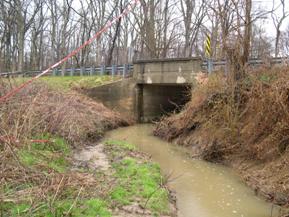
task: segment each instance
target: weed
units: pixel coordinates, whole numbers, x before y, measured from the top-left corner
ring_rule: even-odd
[[[10,99],[0,107],[0,153],[1,157],[0,166],[0,189],[0,216],[31,216],[35,217],[52,216],[110,216],[108,208],[110,204],[96,198],[105,198],[106,192],[102,192],[109,184],[98,185],[105,178],[97,177],[86,169],[75,171],[69,171],[70,164],[71,144],[80,146],[101,137],[106,130],[129,124],[116,113],[112,112],[102,105],[74,92],[66,93],[62,91],[56,91],[57,88],[52,88],[41,80],[32,84]],[[0,89],[0,96],[6,93],[16,84],[4,84]],[[49,140],[49,142],[30,142],[34,140]],[[79,196],[80,186],[84,188]],[[69,210],[76,200],[75,205]],[[95,136],[90,139],[90,135]]]
[[[129,205],[132,201],[132,199],[131,199],[133,195],[128,189],[121,186],[116,186],[112,191],[110,194],[110,198],[115,202],[118,204],[123,205]]]
[[[117,182],[111,191],[109,197],[113,202],[117,206],[129,205],[136,200],[140,200],[140,204],[157,215],[169,213],[168,203],[169,205],[169,196],[167,190],[165,189],[159,165],[155,163],[134,157],[136,152],[136,146],[125,141],[114,140],[110,140],[105,142],[107,150],[112,158],[113,163],[112,166],[115,171],[114,176],[116,178]]]

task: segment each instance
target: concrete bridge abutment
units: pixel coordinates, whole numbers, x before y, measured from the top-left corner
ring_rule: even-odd
[[[130,118],[134,119],[138,122],[149,122],[159,118],[163,115],[179,110],[190,100],[191,89],[194,85],[195,75],[201,71],[202,60],[198,58],[191,58],[189,59],[176,59],[154,60],[145,60],[134,62],[134,68],[133,77],[90,89],[85,93],[90,97],[101,102],[106,106],[123,114]]]

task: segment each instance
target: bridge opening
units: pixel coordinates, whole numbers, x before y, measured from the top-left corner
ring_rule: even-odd
[[[138,84],[137,89],[138,89],[137,102],[138,111],[137,112],[138,117],[137,118],[139,122],[148,122],[152,121],[157,120],[163,116],[169,114],[173,112],[179,112],[183,107],[190,99],[191,95],[191,85],[186,84],[186,85],[162,84]]]

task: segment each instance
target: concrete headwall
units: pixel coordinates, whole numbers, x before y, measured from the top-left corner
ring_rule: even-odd
[[[131,78],[132,79],[127,79],[118,81],[111,83],[99,86],[85,91],[85,94],[94,99],[101,102],[106,106],[111,109],[119,112],[133,119],[135,107],[134,103],[135,93],[135,85],[136,85],[133,79]]]
[[[196,74],[201,71],[201,66],[202,60],[199,58],[185,58],[183,59],[144,60],[138,61],[134,63],[134,73],[132,78],[126,79],[87,90],[86,93],[89,97],[101,102],[106,106],[140,122],[146,122],[158,118],[162,115],[171,112],[189,101],[189,94],[188,87],[191,87],[194,83]]]
[[[111,109],[119,112],[129,118],[142,122],[148,122],[164,115],[177,109],[183,105],[189,100],[190,90],[188,85],[158,85],[136,84],[133,79],[127,79],[96,87],[85,91],[85,94],[97,101],[102,102],[106,106]]]

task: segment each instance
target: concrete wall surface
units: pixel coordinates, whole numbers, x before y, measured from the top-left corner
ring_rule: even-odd
[[[190,84],[194,82],[194,78],[196,74],[202,70],[202,60],[199,58],[179,58],[177,59],[150,60],[140,60],[134,63],[134,71],[133,75],[137,83],[150,84]]]
[[[130,78],[132,79],[126,79],[107,84],[96,87],[85,91],[85,94],[89,96],[89,97],[101,102],[106,106],[111,109],[119,112],[133,119],[134,113],[135,108],[134,110],[135,85],[136,85],[134,79]]]
[[[201,71],[202,60],[199,58],[185,58],[183,59],[144,60],[134,62],[134,72],[132,78],[126,79],[96,87],[85,91],[88,96],[96,100],[101,102],[106,106],[140,122],[146,122],[158,118],[162,115],[169,113],[183,106],[190,98],[190,90],[194,83],[196,74]]]
[[[100,86],[86,90],[85,94],[97,101],[101,102],[107,107],[119,112],[129,118],[142,122],[148,122],[156,119],[177,109],[180,109],[190,98],[190,85],[168,85],[136,84],[134,79],[126,79],[123,80]]]

